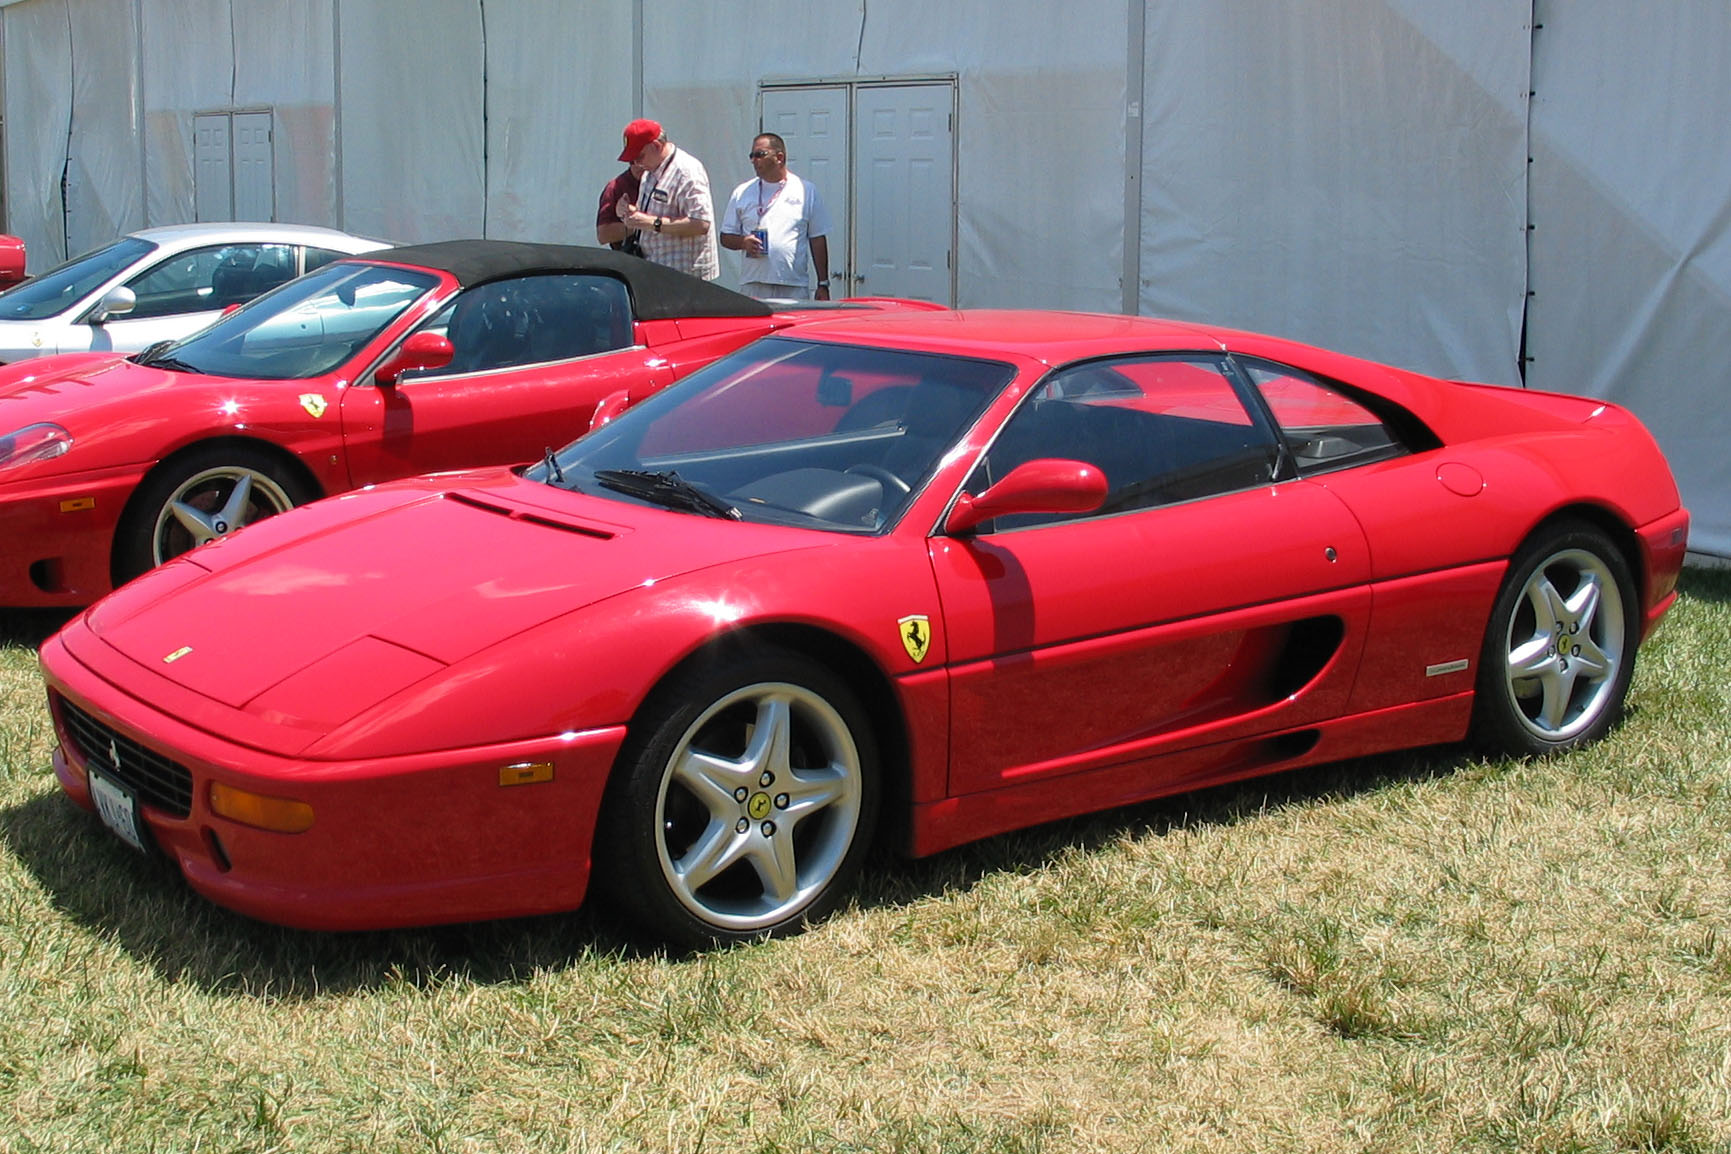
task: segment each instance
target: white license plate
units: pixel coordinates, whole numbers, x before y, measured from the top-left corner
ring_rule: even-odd
[[[91,797],[104,824],[121,839],[140,852],[146,852],[145,834],[139,816],[135,797],[123,786],[92,769],[88,774]]]

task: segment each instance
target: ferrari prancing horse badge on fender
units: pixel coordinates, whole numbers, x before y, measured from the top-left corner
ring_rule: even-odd
[[[301,394],[298,399],[304,410],[315,419],[321,418],[327,408],[327,401],[322,395],[314,393]]]
[[[931,639],[931,628],[927,615],[911,615],[898,620],[898,626],[903,644],[910,658],[916,663],[922,662],[928,651]]]

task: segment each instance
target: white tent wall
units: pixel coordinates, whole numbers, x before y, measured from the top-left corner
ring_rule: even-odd
[[[1613,0],[1541,3],[1534,51],[1532,301],[1529,315],[1527,384],[1534,387],[1609,398],[1632,408],[1656,435],[1672,464],[1693,517],[1691,549],[1731,558],[1731,371],[1724,353],[1731,322],[1731,153],[1723,145],[1731,104],[1731,9],[1721,0],[1676,0],[1657,11]]]
[[[1676,0],[1659,16],[1620,0],[1083,0],[1062,8],[1039,0],[827,0],[765,15],[740,5],[656,5],[626,0],[2,0],[7,228],[26,239],[34,271],[132,227],[194,218],[194,113],[272,109],[276,215],[408,242],[477,235],[589,242],[596,194],[615,171],[620,126],[641,110],[708,165],[718,205],[744,179],[764,83],[954,81],[955,203],[929,206],[955,219],[954,278],[958,304],[1136,310],[1266,330],[1445,376],[1536,386],[1617,399],[1640,413],[1667,451],[1695,517],[1694,547],[1731,557],[1731,425],[1718,349],[1731,314],[1731,153],[1712,147],[1731,108],[1731,11],[1722,0]]]
[[[33,0],[1,10],[4,21],[5,150],[7,229],[25,240],[32,272],[43,271],[66,257],[65,216],[62,182],[72,124],[72,32],[67,0]]]
[[[1121,307],[1126,93],[1124,54],[1128,6],[1123,0],[1084,0],[1067,6],[964,0],[937,5],[921,0],[873,0],[868,4],[810,4],[790,7],[770,21],[737,5],[645,10],[645,113],[663,122],[671,137],[705,163],[720,211],[735,185],[753,176],[745,154],[758,126],[755,81],[954,77],[957,84],[957,303],[966,306],[1038,305],[1116,311]],[[722,276],[731,283],[738,275],[738,257],[725,255]],[[952,206],[942,203],[929,211],[948,214]]]
[[[475,0],[375,0],[367,3],[341,3],[338,9],[339,133],[341,144],[341,225],[350,231],[405,243],[482,235],[486,208],[484,48],[481,5]]]
[[[41,270],[65,258],[69,248],[76,253],[142,224],[141,167],[134,112],[138,78],[133,0],[36,0],[5,11],[6,155],[8,213],[13,228],[30,243],[31,268]]]
[[[335,81],[333,65],[333,0],[274,0],[269,4],[250,4],[233,0],[142,0],[142,40],[146,131],[145,172],[148,221],[154,225],[195,219],[194,114],[201,112],[271,108],[276,220],[326,225],[337,216],[335,165]]]
[[[1526,0],[1477,0],[1465,4],[1348,0],[1319,4],[1270,5],[1260,0],[1216,0],[1207,4],[1149,4],[1146,40],[1140,313],[1224,323],[1284,335],[1422,371],[1516,385],[1525,267],[1525,123],[1529,12]]]
[[[594,245],[595,213],[601,188],[625,166],[618,162],[621,129],[634,115],[632,0],[586,0],[581,4],[487,3],[485,10],[487,89],[487,182],[485,236]]]

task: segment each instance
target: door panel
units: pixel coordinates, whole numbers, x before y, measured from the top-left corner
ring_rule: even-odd
[[[805,88],[768,89],[763,92],[762,131],[777,133],[787,144],[789,169],[815,184],[830,215],[829,256],[833,297],[839,298],[850,294],[849,242],[850,168],[848,157],[848,89],[840,86],[822,86]]]
[[[234,212],[236,220],[253,221],[275,221],[274,188],[274,158],[272,142],[272,112],[236,113],[233,117]]]
[[[952,108],[954,87],[946,83],[897,86],[862,86],[856,91],[855,152],[858,175],[854,283],[859,293],[907,297],[952,305],[951,255],[954,213]]]
[[[195,220],[200,221],[225,221],[234,219],[233,189],[231,172],[230,117],[227,113],[194,115],[195,153]]]
[[[1351,513],[1325,489],[1295,480],[1182,504],[932,544],[952,673],[953,724],[950,790],[960,794],[1123,762],[1200,742],[1306,724],[1344,709],[1369,615],[1368,550]]]

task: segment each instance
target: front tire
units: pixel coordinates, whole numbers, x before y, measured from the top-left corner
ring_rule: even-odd
[[[1517,755],[1546,755],[1578,747],[1601,738],[1621,716],[1636,657],[1638,609],[1634,582],[1622,554],[1602,531],[1582,522],[1567,522],[1530,541],[1514,557],[1492,613],[1482,651],[1476,691],[1474,733],[1480,744]]]
[[[880,786],[876,746],[864,711],[847,685],[826,668],[799,654],[777,649],[755,648],[678,674],[645,705],[616,767],[597,831],[595,865],[603,897],[653,935],[684,947],[751,940],[797,931],[834,908],[858,872],[876,822]]]
[[[284,512],[317,496],[306,483],[268,453],[246,445],[212,446],[194,451],[157,469],[135,492],[122,519],[116,541],[113,571],[116,586],[197,546],[223,536],[244,525]]]

